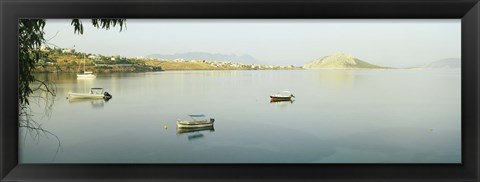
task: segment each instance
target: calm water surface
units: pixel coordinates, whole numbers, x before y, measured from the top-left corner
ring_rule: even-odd
[[[43,105],[32,104],[31,108],[39,113],[33,117],[47,130],[60,138],[61,148],[57,153],[58,141],[53,137],[32,137],[31,133],[20,129],[20,163],[27,163],[461,163],[461,112],[460,70],[376,70],[354,71],[320,71],[300,70],[295,71],[178,71],[146,73],[100,74],[94,80],[77,80],[75,74],[40,74],[39,77],[47,78],[55,82],[57,92],[52,109],[45,114]],[[187,114],[203,114],[216,119],[214,129],[191,132],[178,131],[175,124],[176,119],[187,119]],[[92,87],[103,87],[114,96],[111,100],[70,101],[65,98],[69,91],[86,92]],[[294,102],[270,103],[269,95],[280,90],[290,90],[296,97]]]

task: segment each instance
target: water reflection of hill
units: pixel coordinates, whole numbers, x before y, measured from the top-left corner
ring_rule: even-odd
[[[319,81],[320,83],[328,85],[328,86],[333,88],[340,89],[352,88],[354,84],[356,77],[355,73],[352,71],[343,71],[340,70],[336,71],[324,71],[312,72],[313,77]]]
[[[66,83],[70,83],[72,79],[73,80],[76,80],[76,74],[72,74],[56,73],[39,73],[35,74],[35,76],[38,80],[42,80],[51,81],[55,82],[57,84]]]
[[[230,70],[226,71],[222,70],[211,70],[209,71],[178,71],[164,72],[161,74],[172,74],[184,77],[188,77],[193,75],[197,76],[212,77],[219,77],[230,76],[234,76],[238,73],[236,71],[232,71]]]

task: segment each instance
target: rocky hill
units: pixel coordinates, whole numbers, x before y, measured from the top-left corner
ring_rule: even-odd
[[[302,67],[305,69],[391,69],[388,67],[384,67],[368,63],[352,56],[353,55],[339,52],[332,55],[327,56],[311,61],[307,63]]]

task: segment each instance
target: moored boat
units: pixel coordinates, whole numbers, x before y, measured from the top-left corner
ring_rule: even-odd
[[[275,94],[271,95],[270,94],[271,101],[291,101],[293,97],[294,98],[296,97],[289,91],[281,91]]]
[[[83,74],[77,74],[77,79],[93,79],[97,77],[93,74],[93,72],[91,71],[85,71],[85,56],[84,54],[83,61]]]
[[[68,99],[108,99],[112,97],[112,95],[107,92],[105,92],[104,93],[103,88],[91,88],[91,91],[88,93],[79,93],[69,92],[68,95]]]
[[[214,119],[212,118],[206,118],[205,115],[201,114],[202,115],[187,115],[191,117],[191,120],[181,120],[177,121],[177,127],[180,128],[200,128],[209,127],[213,127]]]
[[[94,72],[88,71],[84,71],[84,73],[82,74],[77,74],[77,79],[92,79],[97,77],[92,73]]]

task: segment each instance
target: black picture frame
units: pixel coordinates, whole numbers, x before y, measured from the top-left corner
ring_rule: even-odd
[[[298,0],[196,0],[144,0],[140,1],[130,0],[80,0],[37,0],[0,0],[0,6],[0,52],[0,86],[0,181],[7,181],[134,181],[297,181],[446,181],[467,182],[480,181],[479,158],[479,89],[480,11],[479,0]],[[223,19],[238,18],[255,18],[292,19],[301,18],[398,19],[461,19],[462,40],[462,82],[462,164],[297,164],[293,165],[283,164],[274,165],[268,164],[114,164],[18,164],[18,18],[219,18]]]

